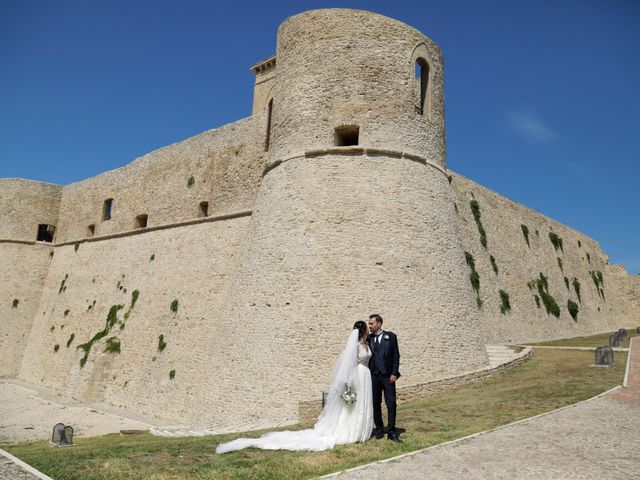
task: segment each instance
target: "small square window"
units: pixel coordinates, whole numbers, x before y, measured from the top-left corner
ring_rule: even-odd
[[[37,241],[52,242],[55,232],[55,226],[46,224],[39,224],[38,227],[37,237]]]
[[[201,217],[207,217],[208,215],[208,202],[206,201],[202,201],[199,205],[200,208],[199,213]]]
[[[141,214],[136,217],[136,228],[145,228],[147,225],[148,215],[146,214]]]
[[[353,146],[358,145],[359,141],[359,127],[354,125],[350,125],[348,126],[343,126],[335,128],[335,146]]]

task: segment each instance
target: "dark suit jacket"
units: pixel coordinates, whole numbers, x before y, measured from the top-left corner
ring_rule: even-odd
[[[398,345],[397,336],[392,332],[383,330],[380,345],[375,344],[375,335],[371,334],[368,336],[366,340],[372,352],[374,352],[376,348],[383,348],[383,355],[385,368],[386,372],[384,372],[387,377],[393,375],[394,375],[398,378],[400,377],[399,366],[399,361],[400,357]],[[369,362],[369,367],[372,372],[373,370],[373,355]]]

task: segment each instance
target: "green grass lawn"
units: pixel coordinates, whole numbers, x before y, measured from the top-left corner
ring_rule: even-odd
[[[154,437],[148,434],[125,436],[114,434],[91,438],[77,438],[75,446],[64,448],[50,447],[46,441],[0,446],[57,480],[140,479],[150,480],[201,479],[305,479],[419,449],[488,429],[586,399],[622,383],[627,354],[616,354],[616,364],[609,368],[592,368],[593,352],[558,350],[536,350],[531,361],[489,379],[435,396],[402,404],[398,410],[398,427],[405,430],[401,435],[402,444],[372,439],[363,444],[343,445],[324,453],[248,450],[219,455],[215,454],[216,444],[244,435],[240,434],[172,439]],[[247,435],[258,436],[259,431]]]
[[[608,333],[583,337],[578,337],[548,341],[531,344],[529,345],[544,346],[560,346],[583,347],[590,347],[609,346],[609,336],[615,333],[615,332]],[[628,330],[628,334],[620,344],[620,348],[628,348],[629,346],[630,338],[637,336],[636,329]]]

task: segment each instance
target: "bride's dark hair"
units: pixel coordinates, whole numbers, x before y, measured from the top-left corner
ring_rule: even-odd
[[[354,324],[353,329],[357,329],[359,332],[359,339],[366,337],[367,333],[367,323],[363,321],[356,321]]]

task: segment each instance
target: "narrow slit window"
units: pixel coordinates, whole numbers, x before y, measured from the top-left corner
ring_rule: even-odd
[[[89,236],[93,236],[95,233],[95,224],[90,224],[88,227],[88,234]]]
[[[354,125],[347,126],[343,126],[335,128],[335,146],[354,146],[359,144],[359,127]]]
[[[141,214],[136,217],[136,228],[145,228],[147,225],[148,215],[146,214]]]
[[[113,199],[108,199],[104,201],[103,210],[103,221],[112,219]]]
[[[268,104],[267,121],[266,137],[265,144],[265,151],[268,151],[270,147],[271,139],[272,120],[273,106],[273,99],[271,99]]]
[[[418,90],[417,95],[415,109],[417,114],[424,115],[425,113],[425,109],[428,108],[428,92],[429,70],[429,64],[422,58],[417,58],[415,65],[415,76]]]
[[[39,224],[38,226],[37,241],[52,242],[55,232],[55,226],[46,224]]]
[[[200,211],[200,216],[205,217],[209,216],[208,215],[208,203],[207,201],[203,201],[199,203]]]

